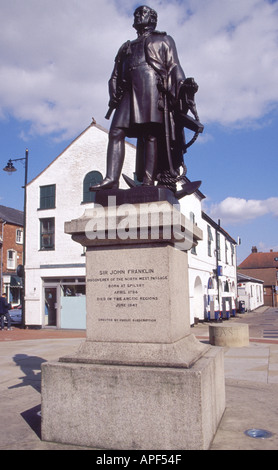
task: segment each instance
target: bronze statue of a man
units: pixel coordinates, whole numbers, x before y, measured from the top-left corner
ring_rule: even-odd
[[[110,128],[107,155],[107,173],[105,178],[100,184],[90,187],[93,191],[101,189],[113,189],[118,187],[125,154],[125,137],[137,138],[136,178],[144,185],[153,185],[159,174],[165,170],[169,170],[173,176],[177,175],[177,171],[183,162],[183,154],[185,150],[185,141],[183,131],[184,123],[175,117],[175,110],[178,105],[181,88],[186,81],[184,73],[180,65],[174,40],[164,32],[156,31],[157,13],[147,6],[141,6],[134,11],[134,26],[138,35],[137,39],[124,43],[119,50],[115,60],[115,65],[109,83],[110,102],[109,103],[110,113],[115,109],[113,120]]]

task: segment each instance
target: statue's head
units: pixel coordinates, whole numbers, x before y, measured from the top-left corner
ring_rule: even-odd
[[[134,13],[134,22],[133,27],[138,31],[148,28],[155,29],[157,24],[157,15],[156,11],[147,6],[144,5],[137,8]]]

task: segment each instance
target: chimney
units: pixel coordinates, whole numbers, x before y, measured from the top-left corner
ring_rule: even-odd
[[[257,253],[258,251],[256,246],[253,246],[251,252],[253,253]]]

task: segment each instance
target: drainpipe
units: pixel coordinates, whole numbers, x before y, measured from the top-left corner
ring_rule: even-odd
[[[216,278],[217,282],[218,300],[219,312],[221,312],[220,298],[220,294],[219,277],[219,269],[218,271],[219,263],[219,259],[220,241],[220,236],[218,239],[218,230],[216,227]],[[218,225],[220,228],[220,218],[218,221]],[[218,248],[217,244],[219,240],[219,246]]]
[[[3,292],[3,249],[4,233],[4,227],[6,223],[6,221],[2,220],[2,237],[1,254],[1,275],[0,273],[1,279],[1,296]]]

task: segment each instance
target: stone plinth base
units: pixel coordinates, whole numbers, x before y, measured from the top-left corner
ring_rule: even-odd
[[[127,450],[179,450],[208,449],[216,431],[225,407],[224,358],[222,349],[200,343],[190,332],[189,294],[188,277],[188,251],[202,239],[202,232],[196,225],[191,223],[168,201],[155,204],[136,204],[126,219],[126,207],[108,206],[95,208],[79,219],[66,223],[66,231],[73,239],[86,247],[86,270],[87,338],[75,355],[62,358],[58,362],[42,364],[42,440],[106,449]],[[147,197],[147,193],[142,193],[142,197]]]
[[[133,366],[59,362],[42,364],[42,440],[64,443],[103,449],[132,450],[204,450],[209,448],[225,408],[224,357],[222,348],[210,348],[190,369],[182,368]]]
[[[201,357],[207,352],[210,346],[199,342],[193,334],[191,334],[173,343],[149,343],[113,342],[98,342],[89,340],[85,341],[74,355],[62,357],[59,362],[115,365],[161,367],[189,368]]]
[[[209,334],[210,344],[217,346],[225,347],[243,347],[249,345],[249,324],[214,324],[209,326]]]

